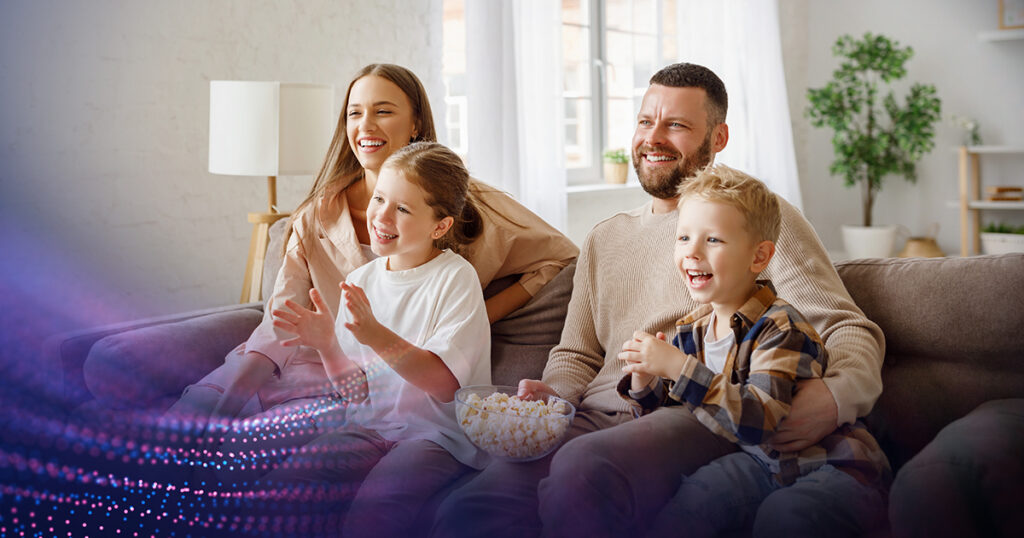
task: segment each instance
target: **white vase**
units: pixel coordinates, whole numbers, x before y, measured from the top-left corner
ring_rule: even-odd
[[[897,232],[897,226],[873,226],[869,227],[842,225],[842,232],[845,251],[848,258],[852,259],[863,258],[883,258],[892,256]]]

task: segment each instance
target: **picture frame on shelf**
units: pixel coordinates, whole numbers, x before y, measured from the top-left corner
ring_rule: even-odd
[[[999,29],[1019,29],[1024,28],[1024,0],[999,0]]]

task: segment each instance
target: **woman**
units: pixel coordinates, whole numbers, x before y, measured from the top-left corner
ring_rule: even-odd
[[[291,336],[273,326],[271,312],[289,300],[308,308],[310,288],[317,287],[336,318],[339,301],[339,284],[349,272],[373,259],[365,212],[382,164],[389,155],[413,141],[436,141],[431,109],[423,85],[410,70],[391,64],[370,64],[359,71],[350,84],[330,147],[310,193],[291,217],[284,261],[267,304],[263,321],[246,342],[228,354],[224,364],[187,389],[168,413],[229,418],[250,416],[289,401],[288,409],[309,409],[310,399],[331,394],[331,387],[317,353],[309,347],[286,347],[281,344]],[[482,286],[507,276],[522,275],[519,281],[486,300],[487,317],[492,324],[523,305],[579,253],[575,245],[565,236],[504,193],[474,180],[470,189],[478,208],[482,229],[464,255],[475,268]],[[309,417],[314,429],[322,429],[313,415]],[[298,439],[293,435],[284,441],[293,447]],[[316,435],[315,430],[297,436]]]

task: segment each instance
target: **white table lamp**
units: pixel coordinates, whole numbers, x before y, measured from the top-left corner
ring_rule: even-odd
[[[254,224],[241,298],[241,302],[260,300],[263,266],[269,240],[268,231],[273,222],[290,215],[277,210],[276,177],[280,175],[309,175],[317,172],[323,160],[333,132],[333,87],[329,85],[252,81],[210,81],[209,172],[216,174],[258,176],[267,176],[269,201],[267,213],[249,213],[248,220]]]

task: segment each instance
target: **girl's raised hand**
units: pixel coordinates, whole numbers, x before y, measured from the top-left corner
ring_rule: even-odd
[[[321,351],[325,351],[337,345],[337,339],[334,328],[334,322],[329,309],[319,292],[314,288],[310,288],[309,295],[314,309],[310,310],[290,300],[286,300],[284,306],[289,310],[277,309],[272,310],[273,325],[296,336],[288,340],[282,341],[282,346],[308,345]]]
[[[345,324],[345,328],[349,330],[361,344],[373,347],[381,344],[380,339],[386,337],[388,331],[374,317],[369,301],[364,291],[360,287],[342,281],[340,285],[342,298],[341,302],[351,315],[352,321]]]

